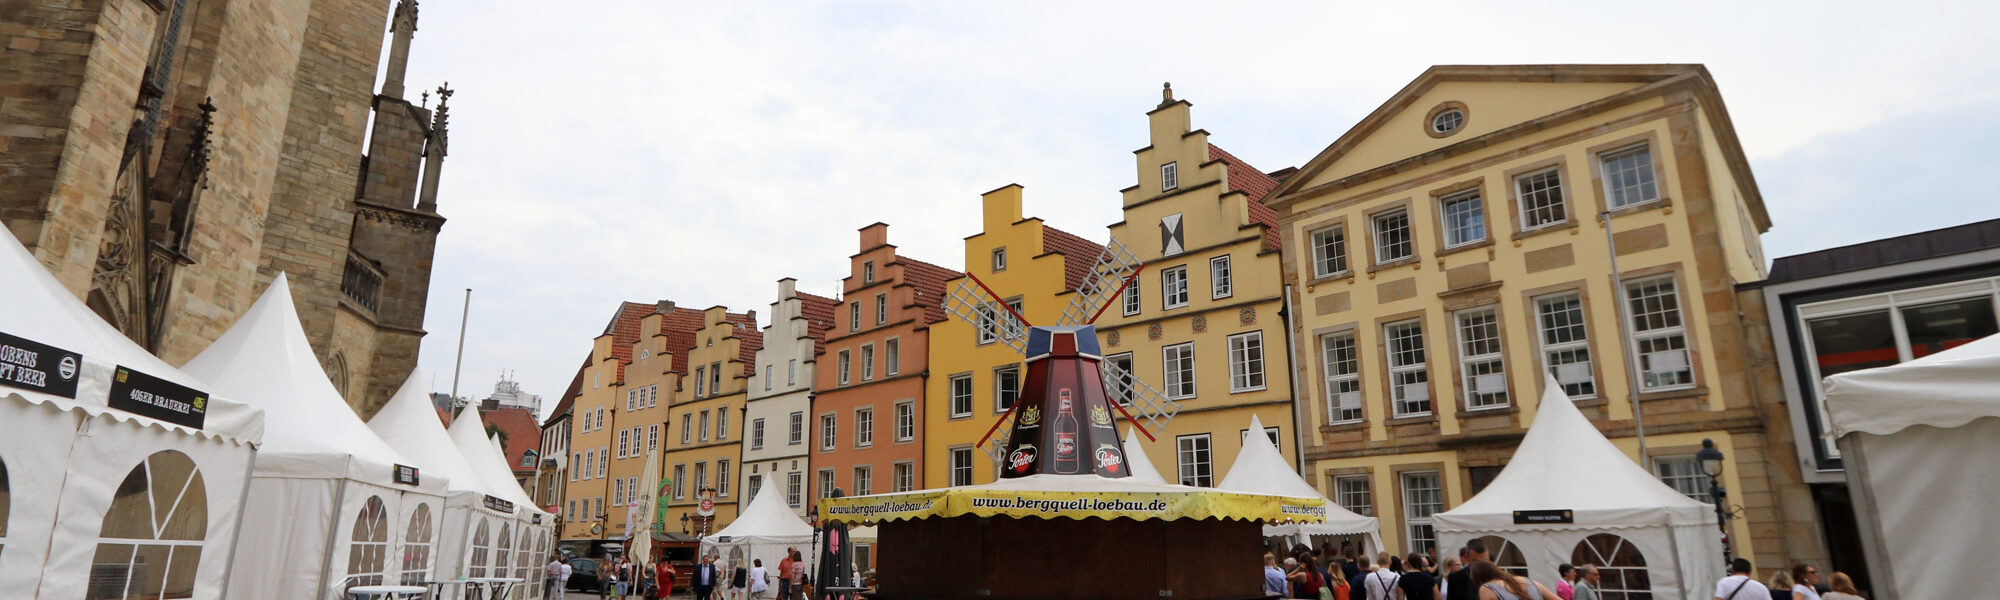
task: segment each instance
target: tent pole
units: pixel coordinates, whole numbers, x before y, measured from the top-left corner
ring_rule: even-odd
[[[229,589],[233,572],[234,561],[242,532],[242,525],[250,486],[253,479],[254,467],[257,457],[257,453],[253,445],[244,473],[244,481],[239,497],[239,502],[237,506],[236,527],[231,545],[224,565],[222,598],[230,598]]]
[[[345,492],[349,483],[348,479],[342,478],[337,488],[331,517],[327,531],[327,540],[323,550],[323,556],[320,571],[319,584],[315,589],[315,598],[324,598],[327,587],[328,572],[331,567],[332,553],[334,545],[338,542],[338,525],[341,516],[340,509],[344,502]]]
[[[461,315],[461,328],[458,342],[454,368],[454,374],[451,391],[451,399],[455,404],[458,398],[457,394],[461,370],[467,320],[469,311],[469,302],[472,289],[466,287],[464,302]]]
[[[1631,407],[1636,433],[1640,465],[1651,469],[1641,405],[1638,378],[1641,374],[1638,366],[1637,345],[1632,335],[1628,303],[1618,262],[1614,236],[1611,228],[1610,211],[1599,213],[1599,219],[1603,225],[1607,242],[1607,252],[1612,273],[1613,293],[1618,318],[1628,386],[1628,397]]]

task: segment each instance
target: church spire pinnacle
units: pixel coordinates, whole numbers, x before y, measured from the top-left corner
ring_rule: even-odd
[[[391,49],[383,86],[382,95],[401,99],[404,92],[404,79],[408,58],[408,53],[410,42],[416,29],[418,9],[416,0],[400,0],[392,13],[390,27],[392,34]]]

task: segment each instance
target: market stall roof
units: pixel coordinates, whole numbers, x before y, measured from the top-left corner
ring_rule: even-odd
[[[1270,495],[1318,498],[1327,505],[1325,522],[1303,526],[1303,534],[1378,534],[1380,526],[1377,518],[1356,514],[1334,504],[1298,474],[1268,437],[1260,434],[1265,430],[1259,418],[1253,414],[1248,432],[1256,432],[1260,435],[1245,435],[1242,449],[1217,489]]]
[[[421,461],[426,467],[421,476],[447,478],[447,490],[469,492],[485,495],[496,495],[465,460],[451,440],[418,376],[413,372],[387,404],[368,422],[368,426],[389,446],[411,459]]]
[[[1996,373],[2000,373],[2000,334],[1972,341],[1951,349],[1896,365],[1839,374],[1826,378],[1827,396],[1826,405],[1836,437],[1854,432],[1889,435],[1912,426],[1925,425],[1940,428],[1957,428],[1980,418],[2000,417],[2000,396],[1993,387]]]
[[[701,540],[708,543],[719,543],[725,538],[733,541],[744,539],[769,539],[804,540],[809,542],[814,534],[814,528],[793,511],[777,488],[774,476],[763,479],[753,500],[729,526]]]
[[[266,411],[267,435],[254,467],[259,477],[348,478],[392,487],[396,465],[424,466],[411,461],[387,445],[367,427],[329,381],[298,320],[286,274],[280,273],[255,303],[224,334],[187,364],[184,370],[237,397],[250,399]],[[422,480],[421,489],[443,490],[443,478]]]
[[[265,429],[263,410],[245,402],[243,397],[216,389],[199,378],[174,367],[137,345],[80,301],[16,240],[8,235],[0,245],[0,279],[9,282],[5,309],[0,311],[0,333],[82,355],[72,374],[77,387],[73,398],[17,387],[0,387],[0,396],[16,396],[33,403],[50,403],[65,409],[76,408],[93,415],[108,415],[115,420],[209,437],[222,436],[244,443],[258,443]],[[200,428],[190,427],[111,408],[109,397],[114,374],[120,366],[208,394]],[[52,380],[61,379],[61,364],[39,368]]]
[[[448,435],[473,473],[494,496],[512,502],[520,509],[532,512],[542,512],[515,479],[486,433],[485,425],[475,407],[465,407],[446,430]]]
[[[1143,482],[1164,485],[1169,484],[1151,462],[1144,450],[1143,445],[1138,442],[1135,428],[1128,427],[1128,431],[1122,443],[1125,459],[1129,466],[1130,478]]]
[[[1560,384],[1549,377],[1534,420],[1506,466],[1484,490],[1451,510],[1433,516],[1439,531],[1479,529],[1514,525],[1514,510],[1572,510],[1574,521],[1568,528],[1593,528],[1712,523],[1711,506],[1695,501],[1667,486],[1602,435],[1563,392]],[[1572,479],[1579,474],[1588,474],[1590,493],[1578,494],[1570,487],[1549,483]]]

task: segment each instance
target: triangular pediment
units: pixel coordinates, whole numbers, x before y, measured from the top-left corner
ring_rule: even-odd
[[[1701,76],[1702,68],[1697,65],[1532,65],[1464,66],[1445,65],[1432,67],[1397,93],[1311,160],[1271,195],[1275,198],[1334,182],[1397,162],[1496,134],[1588,105],[1647,96],[1644,89],[1676,78]],[[1462,117],[1457,128],[1441,134],[1433,129],[1433,118],[1445,110],[1457,110]]]

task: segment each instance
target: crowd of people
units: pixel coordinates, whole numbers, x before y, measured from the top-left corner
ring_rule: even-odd
[[[1525,576],[1508,573],[1494,563],[1483,540],[1474,540],[1435,566],[1433,557],[1419,552],[1400,557],[1383,551],[1372,558],[1345,544],[1337,554],[1325,543],[1319,551],[1299,545],[1281,559],[1276,552],[1264,553],[1264,592],[1270,596],[1314,600],[1600,600],[1601,575],[1598,565],[1559,565],[1554,589]],[[1833,572],[1824,588],[1819,586],[1819,573],[1813,566],[1801,564],[1773,573],[1767,583],[1755,580],[1749,560],[1738,558],[1731,563],[1731,574],[1717,583],[1715,600],[1863,600],[1849,575]]]
[[[803,600],[809,597],[809,578],[807,564],[798,548],[786,548],[786,555],[773,570],[766,567],[760,558],[737,564],[718,564],[718,556],[711,554],[704,556],[687,576],[688,590],[696,600]],[[619,600],[658,600],[672,597],[679,572],[670,561],[662,560],[652,565],[637,564],[622,556],[614,558],[598,575],[601,588],[591,595]],[[565,600],[569,583],[575,571],[570,557],[557,555],[544,568],[543,597],[552,600]]]

